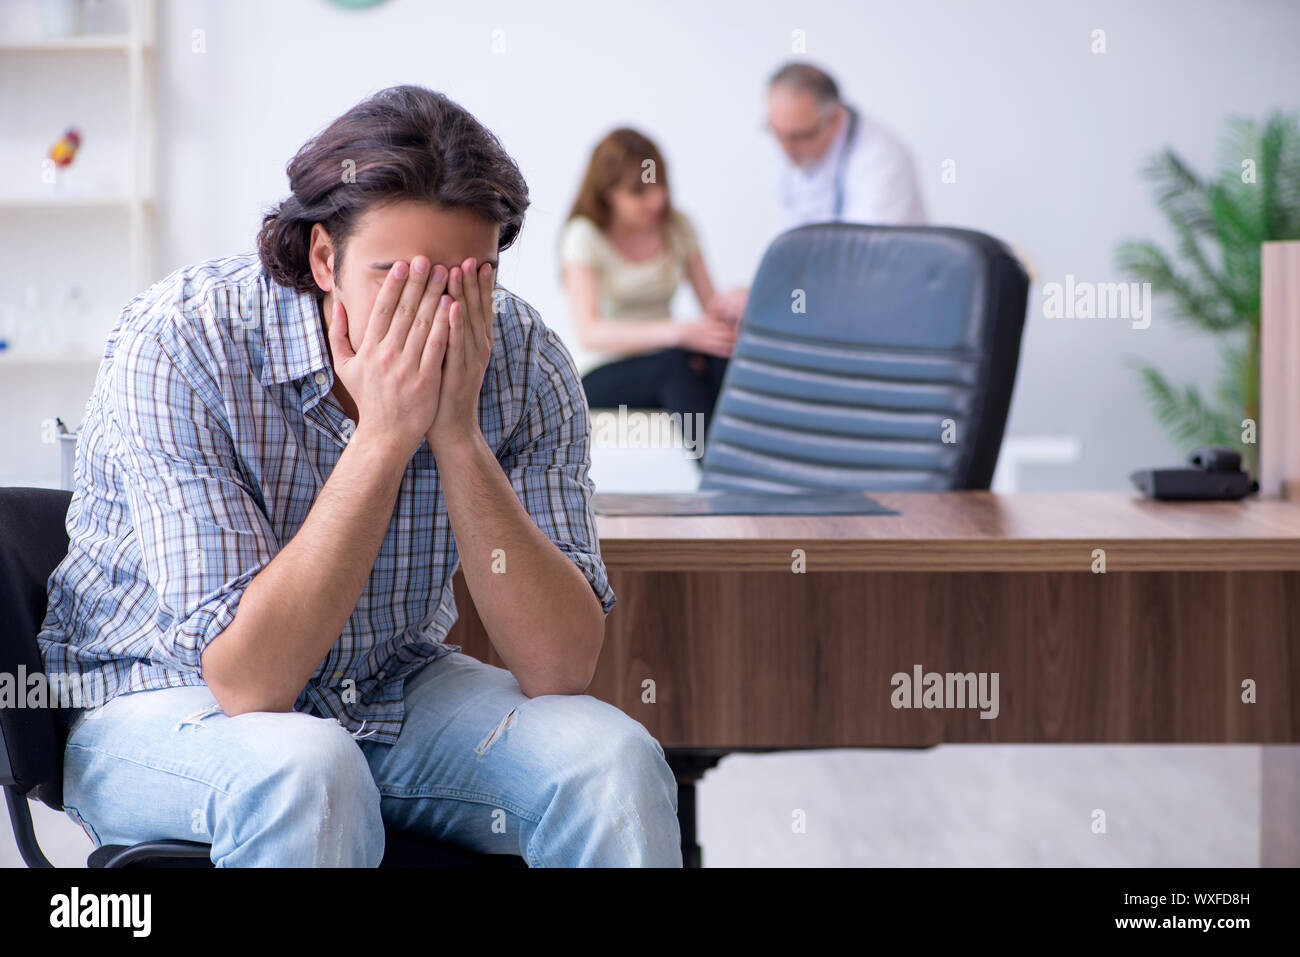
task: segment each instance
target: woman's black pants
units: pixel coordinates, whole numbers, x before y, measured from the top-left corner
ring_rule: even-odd
[[[582,379],[590,408],[655,408],[684,416],[700,413],[702,428],[697,434],[701,456],[696,462],[701,463],[704,446],[728,362],[727,358],[675,348],[612,361],[591,370]]]

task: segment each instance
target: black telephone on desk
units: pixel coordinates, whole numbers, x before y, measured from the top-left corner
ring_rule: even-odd
[[[1221,446],[1200,446],[1189,454],[1190,467],[1139,470],[1131,473],[1130,477],[1140,491],[1149,497],[1161,500],[1238,500],[1259,490],[1259,484],[1241,469],[1241,456],[1236,450]]]

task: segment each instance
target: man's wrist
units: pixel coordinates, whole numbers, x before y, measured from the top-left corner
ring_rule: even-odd
[[[354,454],[359,453],[363,459],[386,470],[404,470],[411,457],[410,452],[392,435],[375,433],[360,427],[347,439],[347,448],[356,450]]]
[[[481,445],[485,445],[486,441],[476,421],[471,427],[458,430],[439,433],[431,432],[425,434],[435,458],[449,458],[474,451]]]

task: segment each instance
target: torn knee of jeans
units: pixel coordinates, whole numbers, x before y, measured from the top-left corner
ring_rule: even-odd
[[[365,727],[369,719],[363,719],[361,726],[355,732],[349,731],[347,726],[338,717],[329,717],[327,720],[331,721],[346,732],[357,741],[368,738],[378,733],[377,730],[364,731]]]
[[[213,704],[213,705],[179,721],[173,730],[179,731],[185,726],[190,724],[198,726],[202,720],[216,713],[221,713],[221,708],[219,704]]]
[[[367,723],[368,723],[368,719],[364,719],[359,729],[355,732],[349,732],[354,739],[359,741],[363,739],[368,738],[376,734],[377,730],[366,731],[364,730]],[[342,726],[341,721],[339,726]]]
[[[514,726],[517,719],[517,708],[511,710],[483,741],[474,749],[477,754],[482,755],[505,731]]]

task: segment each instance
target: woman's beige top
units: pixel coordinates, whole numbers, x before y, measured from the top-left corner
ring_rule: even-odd
[[[565,226],[560,245],[561,264],[584,264],[594,269],[598,282],[601,317],[620,319],[658,319],[670,316],[670,304],[685,274],[685,261],[699,248],[697,236],[690,219],[674,208],[666,233],[664,247],[655,257],[637,261],[629,260],[617,251],[597,225],[584,215],[575,217]],[[567,344],[581,376],[599,365],[623,357],[587,350],[578,343],[575,335]]]

